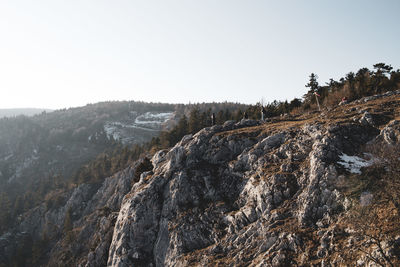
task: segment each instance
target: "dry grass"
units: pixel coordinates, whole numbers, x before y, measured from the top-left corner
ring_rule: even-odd
[[[392,96],[370,101],[366,103],[360,103],[358,104],[353,102],[348,104],[339,106],[337,103],[331,107],[321,106],[321,113],[316,109],[312,109],[305,111],[298,109],[293,112],[288,118],[278,116],[270,119],[270,121],[258,126],[249,127],[223,132],[216,134],[224,137],[226,136],[235,135],[242,137],[257,136],[261,134],[266,134],[270,135],[283,130],[300,128],[306,124],[316,123],[327,124],[337,124],[353,122],[353,117],[362,117],[360,111],[367,110],[374,114],[384,114],[391,119],[400,119],[400,95],[396,95]]]
[[[285,130],[293,127],[297,128],[310,123],[332,124],[353,122],[353,117],[361,117],[360,110],[368,110],[372,113],[379,114],[384,114],[391,119],[400,119],[400,95],[394,95],[394,96],[373,100],[366,103],[362,103],[358,104],[353,102],[348,104],[339,106],[337,105],[332,108],[322,107],[322,112],[314,111],[307,111],[301,114],[298,114],[289,119],[278,117],[273,118],[271,122],[263,124],[264,125],[249,128],[247,131],[255,130],[261,127],[263,132],[269,132],[273,133],[274,131]],[[240,129],[243,133],[247,129]]]

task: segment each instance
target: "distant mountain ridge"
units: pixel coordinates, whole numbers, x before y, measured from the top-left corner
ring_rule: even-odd
[[[41,113],[44,112],[50,112],[54,111],[50,109],[34,108],[12,108],[8,109],[0,109],[0,118],[7,117],[13,117],[21,115],[30,116],[36,115]]]

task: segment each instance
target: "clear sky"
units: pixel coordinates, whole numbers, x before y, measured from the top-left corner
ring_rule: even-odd
[[[339,0],[295,0],[291,1],[225,0],[141,0],[112,1],[90,0],[40,0],[36,1],[0,0],[0,108],[32,107],[51,108],[63,108],[110,100],[130,100],[179,103],[221,101],[256,103],[263,97],[266,101],[291,99],[302,96],[306,91],[305,85],[311,72],[316,72],[322,85],[331,78],[338,79],[350,71],[356,71],[363,66],[372,69],[373,64],[380,62],[390,64],[396,69],[400,68],[400,1]]]

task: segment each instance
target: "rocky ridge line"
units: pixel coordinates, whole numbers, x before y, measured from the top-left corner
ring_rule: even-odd
[[[340,256],[332,260],[329,254],[337,249],[331,241],[335,232],[326,230],[333,224],[338,213],[345,208],[345,199],[335,186],[338,182],[337,161],[342,153],[353,155],[366,143],[374,139],[380,132],[371,126],[352,123],[334,125],[310,124],[268,134],[256,130],[245,133],[231,130],[258,125],[256,121],[246,121],[236,124],[231,122],[205,129],[193,136],[187,136],[168,152],[162,151],[156,154],[152,160],[154,167],[153,172],[143,173],[139,182],[134,185],[129,195],[124,199],[115,227],[107,266],[186,266],[194,264],[205,265],[225,264],[259,266],[283,266],[287,264],[305,264],[311,260],[328,258],[334,262],[341,262]],[[307,251],[308,235],[297,230],[306,227],[320,232],[320,245],[311,251]],[[272,166],[276,166],[274,171],[265,171]]]

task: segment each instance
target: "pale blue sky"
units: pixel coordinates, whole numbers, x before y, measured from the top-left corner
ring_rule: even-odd
[[[0,0],[0,108],[27,107],[62,108],[109,100],[137,100],[159,102],[189,102],[231,101],[247,103],[255,103],[263,97],[268,101],[290,99],[301,96],[307,91],[304,86],[311,71],[318,74],[320,83],[326,83],[330,77],[337,79],[349,72],[381,62],[391,64],[395,69],[400,68],[400,1],[325,0],[281,1],[222,0],[172,1],[165,0],[121,1],[54,1],[36,1]]]

